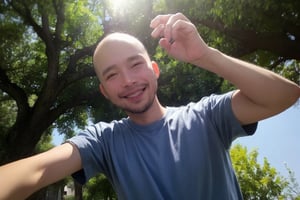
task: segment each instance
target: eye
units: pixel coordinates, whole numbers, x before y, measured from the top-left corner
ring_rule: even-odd
[[[109,80],[113,78],[118,74],[116,73],[111,73],[106,76],[106,80]]]
[[[143,64],[142,62],[137,62],[133,64],[132,67],[132,68],[137,67]]]

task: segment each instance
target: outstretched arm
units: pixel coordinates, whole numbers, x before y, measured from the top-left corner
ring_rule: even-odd
[[[195,26],[181,13],[171,15],[160,15],[153,19],[150,25],[153,29],[152,36],[156,38],[161,38],[159,43],[167,52],[167,53],[175,58],[195,65],[215,73],[233,83],[239,90],[232,96],[232,108],[238,120],[243,124],[249,124],[269,117],[281,112],[296,102],[300,95],[300,90],[299,86],[288,80],[272,72],[257,66],[226,55],[219,51],[208,46],[202,39]]]
[[[0,200],[12,199],[15,200],[24,199],[39,189],[64,178],[65,177],[81,169],[81,160],[80,155],[76,147],[68,143],[59,146],[54,148],[46,152],[39,154],[35,156],[23,159],[0,167]]]

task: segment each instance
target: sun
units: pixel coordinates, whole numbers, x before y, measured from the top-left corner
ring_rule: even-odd
[[[110,4],[112,9],[114,13],[115,14],[119,13],[120,14],[124,12],[127,8],[128,2],[128,0],[110,0]]]

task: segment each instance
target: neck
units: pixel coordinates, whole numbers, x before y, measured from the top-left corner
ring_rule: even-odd
[[[156,96],[152,106],[149,109],[142,113],[127,113],[127,114],[131,120],[137,124],[142,125],[146,125],[161,119],[164,115],[166,111],[166,110],[160,103],[157,98]]]

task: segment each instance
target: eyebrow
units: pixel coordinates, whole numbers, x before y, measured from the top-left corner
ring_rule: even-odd
[[[103,70],[102,75],[104,78],[105,76],[105,75],[117,67],[117,66],[118,65],[114,64],[107,67],[107,68]],[[131,56],[126,59],[126,62],[132,62],[141,58],[143,58],[143,56],[139,54],[137,55]]]
[[[106,73],[107,74],[115,68],[118,67],[116,65],[113,65],[109,66],[105,69],[104,69],[102,73],[102,77],[105,77]]]
[[[127,59],[127,62],[131,62],[145,57],[141,56],[143,55],[138,54],[133,56],[132,56]]]

